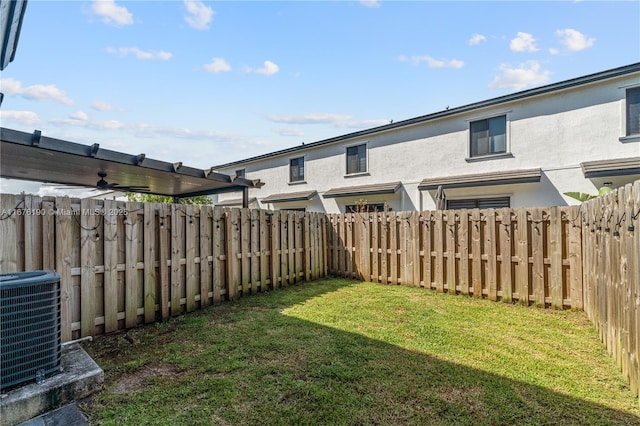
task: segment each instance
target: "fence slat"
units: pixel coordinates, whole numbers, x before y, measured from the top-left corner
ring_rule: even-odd
[[[155,205],[151,203],[144,203],[144,229],[143,227],[144,250],[144,319],[147,324],[155,321],[156,289],[156,270],[155,266],[156,258],[156,231]]]
[[[281,286],[280,275],[280,211],[275,211],[271,216],[271,276],[272,288],[276,289]]]
[[[2,242],[2,251],[0,257],[0,273],[7,273],[18,272],[17,218],[18,218],[17,210],[20,206],[18,204],[18,197],[14,195],[4,194],[0,194],[0,219],[0,238]]]
[[[159,210],[159,266],[160,288],[160,307],[161,317],[166,320],[169,316],[170,281],[170,272],[168,264],[170,259],[170,223],[171,219],[167,215],[167,206],[162,206]]]
[[[81,328],[81,337],[94,335],[95,331],[95,302],[96,296],[95,291],[96,281],[95,268],[96,236],[96,219],[97,215],[93,213],[95,206],[95,200],[89,199],[82,199],[80,206],[80,213],[79,217],[80,227],[81,248],[80,252],[81,258],[81,289],[80,294]]]
[[[213,260],[212,267],[212,280],[213,302],[215,304],[219,304],[222,298],[221,291],[225,284],[223,278],[225,277],[224,270],[224,264],[221,258],[225,247],[223,241],[225,234],[225,215],[222,207],[214,207],[213,210],[212,237],[213,242],[212,251],[212,256]]]
[[[444,225],[444,229],[445,235],[444,240],[446,244],[446,253],[447,255],[445,280],[447,286],[447,290],[449,293],[456,294],[456,284],[457,280],[456,271],[456,261],[455,254],[456,256],[457,230],[456,215],[454,211],[446,211],[446,222]]]
[[[459,218],[459,229],[458,242],[460,257],[460,263],[458,279],[462,294],[467,295],[470,293],[469,280],[469,218],[467,209],[463,209],[458,212]]]
[[[379,217],[380,221],[380,268],[381,284],[387,284],[389,275],[388,266],[388,257],[389,224],[387,219],[388,217],[386,212],[382,212]]]
[[[42,199],[37,196],[29,195],[24,197],[25,204],[24,225],[25,232],[24,265],[25,271],[42,270],[42,259],[43,255],[42,248],[42,233],[40,230],[42,226]]]
[[[443,220],[443,214],[441,210],[437,210],[432,213],[434,220],[434,247],[436,252],[435,261],[435,285],[438,292],[444,292],[444,250],[443,227],[444,229]]]
[[[226,211],[226,227],[225,225],[226,236],[225,240],[227,245],[226,253],[227,267],[226,293],[229,300],[236,300],[239,296],[239,286],[241,278],[241,263],[237,256],[241,251],[240,238],[241,232],[240,213],[240,209],[233,208]]]
[[[44,270],[55,270],[55,211],[54,213],[55,203],[51,201],[43,201],[42,208],[44,213],[42,225],[42,253],[43,257],[42,261]]]
[[[481,231],[482,224],[479,209],[473,209],[471,213],[472,228],[471,237],[472,261],[472,278],[473,296],[478,297],[482,297],[483,282],[482,277],[482,254]]]
[[[175,204],[171,206],[171,282],[170,289],[171,311],[171,315],[175,316],[181,313],[181,305],[180,301],[181,295],[181,269],[180,262],[182,250],[182,237],[184,227],[182,214]]]
[[[557,205],[550,208],[550,249],[551,271],[549,279],[549,283],[552,303],[551,304],[554,309],[562,309],[563,305],[563,287],[562,264],[563,255],[562,254],[562,243],[563,239],[562,234],[562,220],[560,208]]]
[[[137,265],[138,261],[139,223],[138,214],[139,204],[132,204],[132,210],[127,213],[125,224],[125,298],[125,324],[128,329],[137,326],[138,322],[138,299],[139,295],[138,288],[138,272]]]
[[[484,239],[485,241],[485,251],[487,255],[486,272],[486,277],[489,300],[497,300],[498,283],[497,258],[497,240],[498,238],[496,232],[496,215],[494,209],[486,209],[486,223]]]
[[[501,222],[499,230],[500,238],[500,255],[501,259],[500,270],[500,281],[502,293],[502,300],[509,303],[512,301],[512,273],[511,250],[512,227],[511,220],[511,210],[506,208],[501,210]]]
[[[579,205],[568,208],[567,214],[569,221],[568,227],[569,231],[569,262],[571,307],[575,309],[583,309],[585,305],[583,299],[582,258],[583,258],[582,249],[582,218]]]
[[[240,217],[240,252],[241,258],[240,262],[241,268],[241,275],[242,295],[249,295],[252,291],[251,284],[251,272],[250,268],[251,262],[251,224],[248,210],[243,208],[244,209],[239,209]]]
[[[259,268],[260,290],[263,292],[268,290],[267,282],[268,276],[268,266],[267,251],[268,243],[267,239],[268,233],[268,226],[266,218],[266,213],[263,209],[259,213],[259,251],[260,249]]]
[[[398,253],[397,255],[398,243],[397,229],[398,227],[397,220],[397,216],[395,212],[391,212],[388,219],[388,223],[390,235],[390,260],[389,264],[390,274],[390,283],[394,285],[398,285]]]
[[[72,222],[72,211],[70,199],[66,198],[57,197],[55,201],[57,211],[56,214],[56,271],[60,277],[61,317],[61,340],[65,342],[72,339],[72,299],[73,295],[71,271],[72,265],[72,261],[71,257],[74,243],[71,230]],[[3,249],[7,243],[3,242]]]
[[[209,293],[213,291],[212,284],[212,264],[215,264],[215,260],[209,261],[209,257],[212,256],[212,231],[213,221],[212,208],[209,206],[200,206],[199,210],[199,228],[200,246],[199,250],[200,258],[200,308],[204,308],[210,305],[210,300]]]
[[[545,306],[544,271],[544,251],[543,244],[544,242],[543,231],[542,211],[537,208],[531,210],[532,218],[532,229],[531,233],[532,237],[532,255],[533,259],[532,272],[532,283],[534,299],[536,305],[544,307]]]

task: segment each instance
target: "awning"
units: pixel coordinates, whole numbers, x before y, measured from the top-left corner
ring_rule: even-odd
[[[254,181],[242,178],[236,178],[215,172],[211,169],[203,170],[185,166],[180,162],[172,163],[146,158],[145,154],[132,155],[100,148],[99,144],[87,145],[42,136],[40,131],[36,131],[32,134],[4,128],[0,128],[0,177],[66,185],[147,193],[178,197],[189,197],[224,192],[241,191],[245,188],[259,188],[263,184],[258,180]]]
[[[330,189],[324,193],[323,198],[331,198],[346,197],[364,195],[394,194],[401,186],[401,182],[390,182],[392,183],[387,183],[367,185],[336,188]]]
[[[2,0],[0,3],[0,35],[0,70],[4,70],[9,63],[13,61],[16,53],[19,38],[22,24],[27,4],[27,0]]]
[[[441,185],[445,188],[458,188],[497,185],[517,184],[524,183],[540,182],[542,173],[540,168],[534,169],[505,171],[500,171],[488,173],[459,175],[424,179],[418,186],[419,190],[435,190]]]
[[[261,200],[264,203],[276,203],[298,201],[307,201],[316,196],[318,192],[314,190],[312,191],[306,191],[290,193],[273,194]]]
[[[215,203],[216,206],[231,207],[242,207],[243,203],[243,199],[241,198],[238,198],[234,199],[229,199],[221,201]],[[249,201],[249,205],[256,203],[256,198],[250,198]]]
[[[606,177],[640,174],[640,157],[633,157],[629,158],[625,158],[608,160],[604,160],[585,162],[581,163],[581,167],[583,171],[585,178]]]

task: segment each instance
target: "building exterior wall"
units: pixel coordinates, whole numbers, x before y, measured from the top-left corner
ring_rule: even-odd
[[[511,207],[545,206],[574,204],[574,200],[563,195],[567,191],[595,193],[602,182],[584,178],[581,162],[640,156],[640,137],[625,138],[626,87],[640,85],[640,71],[623,76],[562,89],[539,95],[463,112],[389,130],[306,148],[220,169],[224,173],[233,174],[238,168],[245,168],[247,179],[261,179],[265,184],[263,188],[250,190],[250,197],[257,197],[261,208],[276,209],[306,207],[308,211],[344,212],[346,205],[362,200],[372,203],[386,202],[394,210],[425,210],[435,208],[435,190],[418,190],[421,179],[524,169],[541,168],[541,182],[446,189],[448,199],[510,196]],[[507,115],[507,154],[470,159],[469,148],[469,128],[472,121],[502,114]],[[331,188],[385,183],[402,181],[401,189],[390,195],[370,195],[324,199],[323,194]],[[367,143],[367,173],[346,176],[346,148]],[[270,194],[317,190],[319,195],[306,202],[263,204],[259,201]],[[305,182],[289,183],[289,160],[304,156]],[[614,184],[631,181],[640,177],[636,176],[616,178]],[[220,199],[237,198],[238,194],[221,194]]]

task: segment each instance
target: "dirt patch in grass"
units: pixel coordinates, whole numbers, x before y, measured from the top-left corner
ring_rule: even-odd
[[[441,386],[438,391],[442,398],[448,403],[457,404],[462,407],[464,407],[469,415],[479,422],[487,419],[489,412],[482,399],[482,389],[478,388],[466,388],[447,386]]]
[[[154,365],[147,365],[135,372],[121,376],[113,386],[111,392],[116,395],[134,395],[143,391],[151,386],[151,382],[154,378],[173,376],[177,376],[181,373],[176,367],[170,364],[156,364]]]

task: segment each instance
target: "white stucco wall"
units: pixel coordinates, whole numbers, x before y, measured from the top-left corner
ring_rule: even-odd
[[[355,138],[234,166],[219,171],[231,174],[239,168],[246,168],[246,178],[265,181],[264,188],[250,191],[250,197],[257,197],[258,201],[272,194],[317,190],[320,195],[307,202],[297,202],[268,205],[260,203],[262,208],[306,207],[309,211],[343,212],[345,205],[364,199],[371,203],[388,202],[393,210],[431,209],[435,207],[433,197],[435,191],[418,191],[421,179],[509,170],[541,168],[543,173],[540,183],[532,183],[449,189],[445,192],[449,199],[510,196],[512,207],[562,205],[575,202],[562,194],[567,191],[598,192],[595,183],[583,177],[580,162],[640,156],[640,139],[620,141],[625,134],[625,88],[634,85],[640,85],[640,72],[636,74],[567,89],[446,117],[371,135],[365,138]],[[469,159],[469,122],[500,114],[507,114],[507,151],[512,155],[483,159]],[[330,188],[373,184],[402,181],[402,189],[392,196],[367,196],[343,198],[323,198],[323,194]],[[368,173],[356,176],[346,176],[346,147],[367,143]],[[305,183],[289,184],[289,159],[305,157]],[[239,194],[221,194],[219,199],[237,198]],[[627,182],[638,177],[626,177]]]

